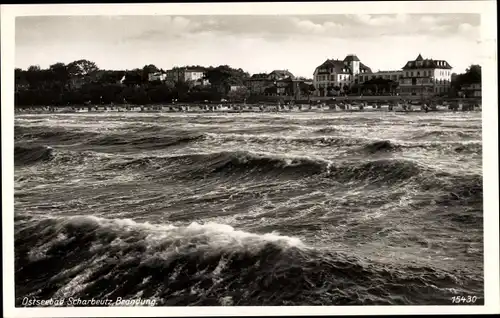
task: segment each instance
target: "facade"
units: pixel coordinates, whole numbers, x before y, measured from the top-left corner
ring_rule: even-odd
[[[265,93],[265,89],[273,83],[268,78],[269,74],[261,73],[259,74],[255,74],[250,77],[246,82],[245,84],[252,94],[259,95],[263,94]]]
[[[287,70],[275,70],[268,74],[263,73],[257,74],[252,75],[250,79],[247,80],[245,84],[251,93],[257,95],[275,95],[282,96],[288,94],[288,87],[292,81],[295,81],[295,78],[293,74]]]
[[[337,93],[346,87],[350,87],[355,81],[356,78],[367,73],[371,73],[371,69],[362,63],[356,55],[350,54],[343,60],[333,59],[329,59],[315,69],[313,79],[313,84],[316,90],[316,96],[325,96],[334,95],[333,91],[337,91]]]
[[[170,81],[177,82],[183,81],[186,82],[198,82],[202,84],[206,84],[204,78],[206,70],[204,68],[200,68],[194,67],[192,68],[186,67],[182,68],[174,68],[166,71],[166,79]]]
[[[387,71],[382,71],[372,72],[360,74],[357,77],[357,82],[361,84],[369,80],[377,78],[380,78],[393,81],[398,83],[400,79],[403,75],[403,71],[401,70],[389,70]]]
[[[167,74],[165,73],[159,72],[155,72],[157,73],[149,73],[148,76],[148,81],[152,82],[153,81],[165,81],[167,78]]]
[[[402,69],[403,73],[399,80],[400,92],[401,95],[411,95],[432,96],[445,94],[449,92],[451,83],[452,67],[444,60],[423,59],[420,53],[414,61],[408,61]]]
[[[472,84],[467,84],[462,86],[461,91],[465,97],[473,97],[477,98],[482,96],[482,87],[481,83],[470,83]]]

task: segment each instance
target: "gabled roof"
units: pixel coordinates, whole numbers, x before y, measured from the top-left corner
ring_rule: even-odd
[[[326,61],[316,68],[316,70],[323,69],[334,69],[335,74],[351,74],[351,70],[348,65],[346,65],[343,61],[331,59],[327,59]],[[330,72],[331,71],[326,72],[329,74]]]
[[[423,61],[423,59],[421,55],[422,54],[419,54],[415,61]]]
[[[448,61],[443,60],[423,59],[420,54],[419,55],[416,60],[412,61],[408,61],[404,67],[402,68],[403,70],[414,69],[437,69],[435,68],[442,69],[452,69],[451,65],[447,62]],[[417,62],[421,62],[420,66],[417,65]]]
[[[268,76],[271,76],[273,74],[277,75],[277,76],[285,78],[285,77],[289,77],[294,78],[294,75],[290,72],[287,70],[275,70],[268,74]]]

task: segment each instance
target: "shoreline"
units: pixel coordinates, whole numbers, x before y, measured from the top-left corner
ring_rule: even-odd
[[[48,106],[28,108],[18,108],[14,110],[16,115],[25,114],[60,114],[64,113],[79,114],[116,113],[195,113],[203,114],[218,113],[230,113],[234,114],[247,113],[345,113],[361,112],[400,113],[433,113],[456,112],[482,112],[482,107],[462,108],[461,106],[451,110],[448,106],[437,106],[436,109],[430,109],[426,112],[421,105],[411,105],[411,109],[406,109],[399,105],[390,109],[388,104],[380,106],[365,106],[361,108],[357,105],[351,105],[340,107],[336,105],[300,105],[287,106],[255,105],[242,106],[238,105],[229,106],[176,104],[171,106],[162,105],[160,106],[153,105],[149,106],[94,106],[72,106],[60,107]]]

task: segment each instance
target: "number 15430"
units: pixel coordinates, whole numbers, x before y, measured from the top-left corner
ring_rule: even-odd
[[[451,299],[453,304],[473,304],[477,301],[477,297],[475,296],[453,296]]]

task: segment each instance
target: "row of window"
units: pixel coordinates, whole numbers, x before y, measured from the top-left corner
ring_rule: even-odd
[[[425,70],[421,72],[419,71],[406,71],[405,74],[406,77],[412,77],[417,76],[415,77],[424,76],[433,76],[432,71],[428,71]],[[447,70],[439,70],[438,73],[439,76],[450,76],[451,74],[451,72]]]
[[[416,79],[415,83],[412,85],[431,84],[447,84],[451,82],[450,80],[446,79]],[[412,79],[403,79],[401,82],[401,84],[411,85],[413,83]]]
[[[398,79],[402,76],[400,75],[364,75],[366,76],[360,75],[359,77],[359,81],[362,82],[367,81],[371,79],[379,78],[388,79],[395,81],[400,80]]]
[[[331,84],[317,84],[316,87],[318,89],[323,88],[327,88],[333,85]],[[336,84],[336,86],[343,87],[345,87],[343,86],[347,84],[344,83],[340,83]]]
[[[429,61],[425,61],[425,64],[424,61],[416,61],[414,62],[409,62],[409,66],[412,67],[415,65],[418,67],[427,66],[429,65]],[[445,62],[446,61],[434,61],[434,62],[437,66],[441,66],[443,67],[447,66]]]
[[[317,75],[316,77],[316,81],[326,81],[330,80],[331,81],[335,81],[337,75]],[[342,81],[347,81],[351,79],[351,75],[342,74],[338,74],[339,80]]]

